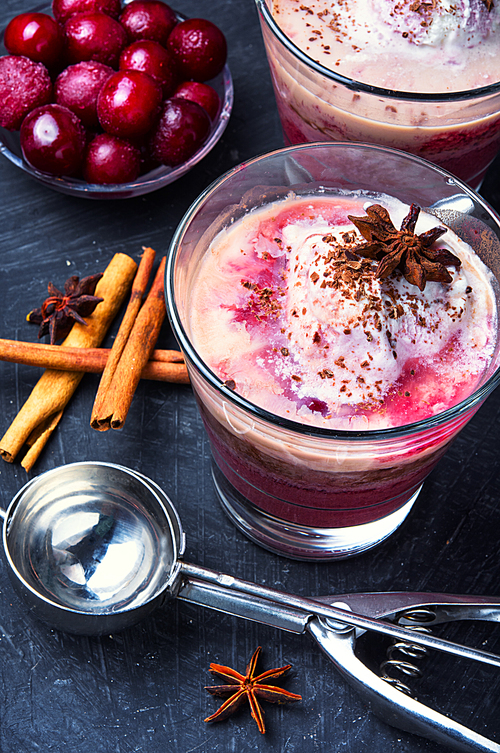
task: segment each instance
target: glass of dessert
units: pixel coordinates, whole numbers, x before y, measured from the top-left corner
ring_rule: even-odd
[[[415,156],[382,147],[337,142],[291,146],[252,160],[230,171],[206,190],[188,211],[172,239],[166,275],[167,304],[174,332],[184,353],[193,388],[212,448],[214,482],[224,509],[241,530],[266,549],[297,559],[324,560],[350,556],[375,546],[398,528],[410,511],[426,478],[457,434],[500,381],[500,350],[497,315],[500,292],[500,219],[478,195],[447,172]]]
[[[441,0],[395,3],[390,0],[349,0],[328,4],[315,0],[304,4],[296,0],[256,0],[279,113],[286,144],[343,140],[378,144],[410,152],[439,165],[478,190],[489,166],[500,149],[500,4],[487,0]]]

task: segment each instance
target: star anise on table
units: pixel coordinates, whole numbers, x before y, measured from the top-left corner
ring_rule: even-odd
[[[48,285],[49,297],[45,300],[41,307],[33,310],[27,316],[27,322],[39,324],[38,339],[50,333],[50,343],[55,344],[57,340],[66,337],[75,322],[88,325],[84,318],[90,316],[98,304],[104,299],[93,295],[97,284],[103,274],[97,274],[81,279],[77,276],[71,276],[65,283],[63,292],[59,291],[50,281]]]
[[[446,266],[460,267],[461,260],[445,248],[432,248],[435,241],[446,232],[446,228],[438,226],[416,236],[414,231],[421,208],[412,203],[408,214],[404,219],[399,230],[395,227],[387,210],[380,205],[374,204],[367,208],[365,217],[347,216],[367,241],[350,249],[360,255],[371,259],[380,260],[376,272],[376,277],[383,279],[389,276],[396,268],[400,269],[407,281],[424,290],[427,280],[448,283],[453,280]]]
[[[260,733],[265,734],[265,728],[262,710],[259,703],[259,699],[274,703],[282,704],[302,700],[301,695],[295,694],[274,685],[269,685],[264,681],[282,676],[290,669],[292,665],[286,665],[282,667],[268,670],[256,676],[256,666],[261,649],[260,645],[254,653],[247,667],[245,676],[231,668],[223,665],[210,663],[210,673],[225,679],[227,684],[218,686],[209,686],[204,688],[213,695],[220,697],[230,696],[215,713],[204,720],[205,722],[220,721],[228,717],[247,700],[250,704],[251,716],[256,720]]]

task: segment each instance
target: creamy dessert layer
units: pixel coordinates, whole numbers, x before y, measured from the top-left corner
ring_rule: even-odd
[[[289,38],[310,57],[331,70],[358,81],[400,91],[429,92],[463,91],[482,87],[500,81],[500,3],[485,0],[272,0],[272,10],[275,20]]]
[[[192,290],[191,340],[205,362],[230,388],[271,413],[307,424],[347,430],[384,428],[410,423],[438,413],[458,403],[475,389],[491,361],[496,341],[496,306],[490,273],[472,249],[447,228],[430,244],[427,262],[418,252],[426,235],[440,224],[436,218],[384,195],[371,197],[357,193],[332,197],[289,198],[252,212],[217,236],[205,256]],[[417,255],[405,254],[391,271],[389,242],[374,250],[363,222],[371,217],[376,231],[379,214],[387,213],[395,241],[417,242]],[[411,213],[419,215],[414,230],[399,231]]]

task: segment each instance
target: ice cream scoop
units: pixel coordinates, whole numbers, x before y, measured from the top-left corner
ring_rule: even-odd
[[[131,626],[171,597],[299,634],[310,633],[348,681],[356,687],[385,721],[466,751],[498,752],[499,745],[394,690],[353,656],[355,635],[367,630],[499,668],[500,656],[430,635],[411,632],[403,615],[432,608],[433,623],[464,619],[499,620],[499,598],[414,593],[362,594],[311,598],[296,596],[178,560],[184,550],[184,535],[177,512],[163,490],[151,480],[127,468],[107,463],[81,462],[55,468],[29,481],[20,491],[4,514],[3,541],[12,582],[35,614],[60,629],[79,634],[104,634]]]

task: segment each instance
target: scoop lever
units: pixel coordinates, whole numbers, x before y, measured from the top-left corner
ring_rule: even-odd
[[[363,632],[323,618],[308,622],[308,630],[350,685],[356,689],[377,716],[392,726],[416,734],[465,753],[500,753],[500,744],[480,734],[411,697],[401,689],[402,683],[391,684],[368,668],[355,654],[356,640]],[[491,597],[402,592],[351,594],[334,597],[336,605],[362,612],[376,619],[393,619],[399,623],[419,628],[461,620],[474,620],[500,622],[500,598]],[[322,603],[332,604],[332,596],[326,596],[319,599]],[[417,644],[418,632],[407,643]]]

